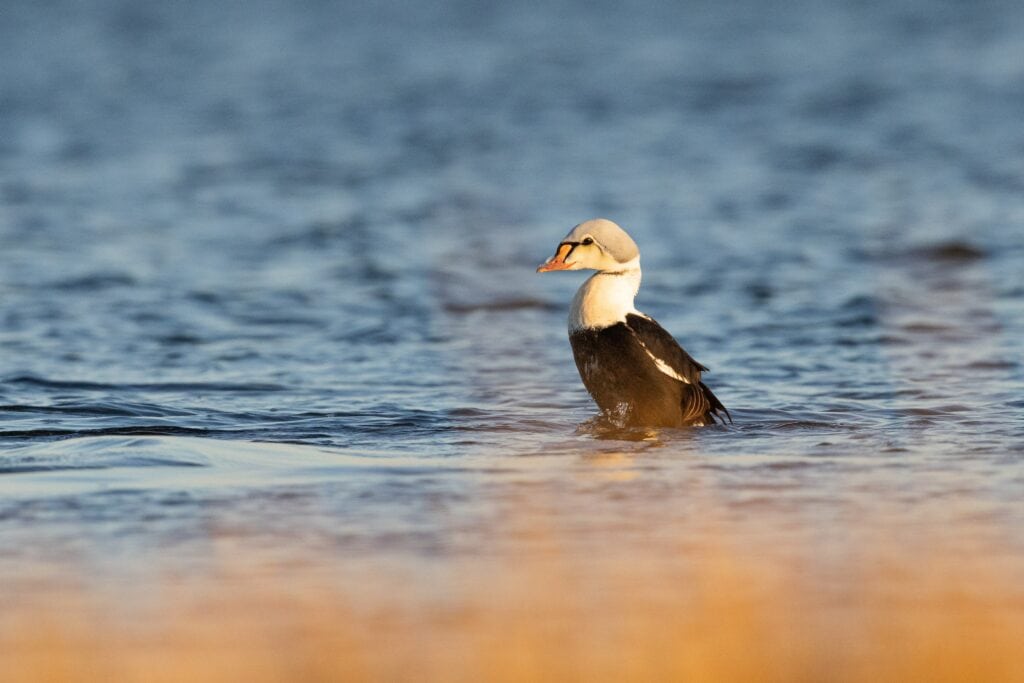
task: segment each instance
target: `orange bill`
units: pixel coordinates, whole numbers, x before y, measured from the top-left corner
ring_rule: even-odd
[[[564,243],[559,245],[555,255],[550,258],[538,267],[536,272],[540,273],[559,270],[568,270],[572,264],[568,264],[565,260],[575,245]]]

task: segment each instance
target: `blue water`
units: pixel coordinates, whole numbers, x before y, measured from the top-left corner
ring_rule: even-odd
[[[215,561],[209,545],[228,527],[270,564],[281,554],[326,559],[336,553],[414,563],[493,551],[503,542],[493,506],[552,494],[590,552],[608,548],[603,524],[614,518],[619,552],[650,552],[651,525],[667,518],[685,536],[687,498],[712,484],[725,515],[755,519],[749,533],[799,546],[869,510],[935,527],[956,522],[967,536],[996,537],[1024,563],[1024,6],[1015,2],[764,3],[547,3],[25,2],[0,7],[0,583],[10,586],[45,567],[78,570],[98,581],[167,566],[192,573]],[[736,418],[732,427],[610,435],[597,432],[565,338],[565,317],[579,274],[533,274],[571,225],[598,215],[626,226],[641,247],[645,276],[638,303],[713,371],[705,378]],[[623,477],[590,479],[609,468]]]

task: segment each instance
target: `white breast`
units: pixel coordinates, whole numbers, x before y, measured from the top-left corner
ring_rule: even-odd
[[[601,329],[626,320],[626,314],[637,312],[634,307],[634,300],[641,282],[641,272],[638,265],[634,268],[629,268],[617,273],[600,272],[588,279],[577,292],[573,300],[568,322],[570,331],[582,329]]]

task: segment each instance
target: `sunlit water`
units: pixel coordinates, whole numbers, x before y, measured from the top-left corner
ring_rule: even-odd
[[[60,571],[102,584],[158,572],[199,573],[223,560],[213,548],[233,537],[256,562],[360,563],[368,580],[379,567],[437,568],[461,559],[528,553],[501,520],[541,497],[579,553],[657,554],[658,539],[681,538],[710,515],[747,521],[743,529],[780,552],[851,553],[846,533],[881,534],[890,523],[957,528],[951,554],[991,540],[1020,571],[1024,554],[1024,5],[905,2],[871,9],[840,3],[665,5],[646,11],[589,4],[341,8],[350,4],[16,3],[0,11],[0,585],[11,586]],[[590,426],[595,409],[579,383],[566,338],[565,315],[580,274],[533,274],[571,225],[600,214],[626,225],[641,246],[645,276],[637,305],[667,327],[710,372],[705,378],[736,418],[730,428],[607,434]]]

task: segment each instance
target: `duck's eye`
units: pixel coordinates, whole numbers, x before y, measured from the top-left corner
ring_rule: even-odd
[[[593,244],[594,240],[590,237],[585,237],[581,242],[581,244],[585,246]]]

